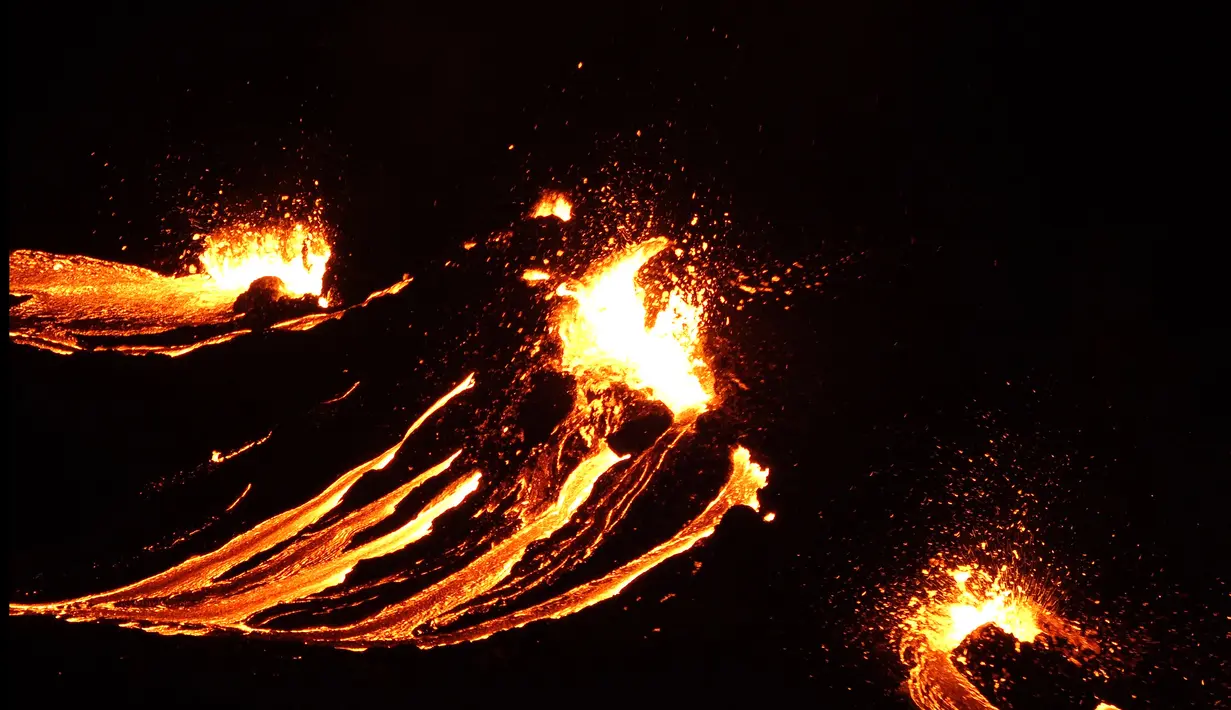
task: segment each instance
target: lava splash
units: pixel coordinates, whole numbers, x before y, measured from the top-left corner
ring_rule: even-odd
[[[258,278],[273,277],[279,279],[283,292],[293,297],[308,295],[323,296],[323,278],[333,252],[329,242],[319,228],[297,222],[289,229],[262,227],[247,223],[237,224],[210,235],[204,235],[205,249],[199,258],[202,269],[218,291],[244,291]]]
[[[902,660],[910,669],[906,687],[911,698],[921,710],[997,710],[955,662],[955,653],[977,630],[993,626],[1012,637],[1017,644],[1053,641],[1069,661],[1078,664],[1101,651],[1100,646],[1077,627],[1061,618],[1044,600],[1046,595],[1032,590],[1030,584],[1006,565],[993,571],[974,564],[923,572],[932,583],[924,597],[913,597],[902,612],[899,652]],[[1115,710],[1114,706],[1100,702],[1098,710]]]
[[[699,416],[718,405],[699,336],[704,303],[681,292],[668,295],[668,306],[647,325],[646,293],[635,284],[639,269],[667,246],[666,239],[651,239],[594,266],[578,281],[559,285],[552,326],[561,346],[556,369],[573,376],[572,408],[548,439],[513,471],[455,470],[461,451],[457,451],[366,503],[346,501],[353,487],[372,473],[386,468],[427,420],[471,395],[477,378],[470,374],[423,412],[395,445],[342,474],[308,500],[254,526],[214,550],[127,586],[66,601],[10,605],[10,614],[47,614],[70,620],[109,620],[159,633],[199,634],[228,631],[284,637],[354,649],[405,642],[425,647],[476,640],[539,620],[562,617],[614,596],[639,576],[712,534],[725,514],[737,505],[759,509],[758,492],[767,484],[768,472],[741,446],[730,447],[728,475],[708,504],[664,540],[635,557],[586,573],[593,554],[620,526],[631,506],[668,467],[669,455],[693,435]],[[617,454],[608,441],[629,419],[628,405],[648,398],[662,402],[672,413],[671,425],[639,453]],[[357,581],[352,574],[360,564],[410,548],[451,523],[463,526],[461,540],[419,566]],[[384,525],[404,505],[412,515],[398,527]],[[383,591],[396,596],[372,607],[373,596]],[[330,624],[330,613],[344,611],[348,618]]]
[[[563,193],[550,191],[544,193],[531,212],[530,216],[534,218],[548,217],[553,216],[564,222],[570,221],[572,214],[572,204]]]
[[[207,235],[195,235],[194,241],[203,241],[204,250],[184,275],[171,277],[142,267],[78,255],[63,255],[21,249],[10,253],[10,338],[15,342],[62,354],[100,349],[136,355],[151,353],[178,356],[207,345],[222,343],[252,331],[253,326],[287,330],[303,330],[340,315],[344,310],[331,307],[322,282],[332,254],[328,232],[318,214],[305,221],[281,221],[267,224],[237,223]],[[406,279],[372,295],[364,302],[399,291],[410,282]]]

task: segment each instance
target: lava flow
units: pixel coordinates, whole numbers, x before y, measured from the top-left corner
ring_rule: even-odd
[[[15,342],[63,354],[93,350],[109,350],[129,354],[156,353],[175,357],[252,331],[248,316],[266,310],[272,314],[266,327],[285,330],[303,330],[340,315],[345,311],[331,308],[323,288],[323,278],[332,254],[328,231],[317,213],[303,221],[283,220],[265,224],[237,223],[207,235],[194,236],[194,241],[203,239],[204,249],[187,274],[170,277],[145,268],[78,255],[61,255],[21,249],[10,253],[10,304],[15,296],[25,299],[10,307],[10,338]],[[404,280],[364,301],[399,291],[409,282]]]
[[[995,710],[995,706],[980,691],[955,662],[954,653],[977,631],[991,625],[1013,638],[1017,644],[1041,642],[1044,638],[1055,643],[1071,662],[1080,664],[1083,658],[1100,652],[1100,647],[1079,629],[1061,618],[1043,601],[1044,595],[1034,594],[1026,580],[1017,576],[1006,566],[992,572],[977,565],[961,565],[951,568],[923,572],[934,584],[923,598],[913,597],[902,613],[900,657],[910,668],[907,689],[912,700],[922,710]],[[1098,710],[1115,710],[1114,706],[1101,702]]]
[[[70,620],[112,620],[154,632],[198,634],[227,630],[283,637],[353,649],[409,642],[424,648],[479,639],[538,620],[562,617],[614,596],[643,573],[712,534],[726,512],[737,505],[759,509],[758,495],[769,475],[740,445],[729,450],[730,472],[708,504],[663,541],[631,559],[594,563],[593,553],[611,536],[654,478],[669,469],[669,454],[693,434],[699,416],[718,405],[699,337],[704,304],[677,291],[647,328],[646,294],[635,282],[639,269],[667,246],[665,238],[647,240],[591,268],[580,280],[557,286],[552,328],[560,343],[560,358],[553,368],[573,376],[572,408],[545,443],[531,451],[524,464],[512,471],[455,470],[460,450],[368,502],[347,502],[348,492],[371,472],[386,468],[423,423],[473,390],[476,379],[471,374],[427,409],[392,447],[346,472],[307,501],[259,523],[213,551],[121,588],[60,602],[10,605],[11,614],[48,614]],[[662,402],[672,413],[672,424],[640,453],[617,454],[607,440],[629,420],[628,405],[648,398]],[[352,576],[364,563],[405,550],[440,529],[460,529],[460,541],[396,572],[371,566]],[[399,528],[385,524],[404,505]]]

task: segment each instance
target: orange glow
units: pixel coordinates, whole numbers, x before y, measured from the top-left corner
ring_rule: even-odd
[[[252,487],[252,483],[249,483],[235,500],[226,508],[224,512],[229,512],[235,508],[246,496],[250,491]]]
[[[545,192],[533,209],[531,216],[535,218],[554,216],[565,222],[570,221],[572,214],[572,204],[563,193],[555,192]]]
[[[973,632],[992,624],[1021,643],[1032,643],[1041,635],[1065,639],[1073,649],[1097,652],[1099,647],[1030,594],[1027,585],[1006,566],[993,572],[974,564],[945,569],[938,587],[928,588],[926,598],[914,598],[903,614],[901,656],[910,668],[907,688],[913,701],[922,710],[997,710],[955,664],[952,654]]]
[[[575,377],[572,407],[546,444],[519,464],[501,472],[463,468],[465,448],[424,471],[399,482],[403,466],[391,465],[413,434],[428,420],[475,388],[472,374],[429,407],[392,446],[341,475],[305,502],[264,520],[213,550],[121,588],[60,602],[10,604],[10,614],[49,614],[68,620],[111,620],[160,634],[197,634],[220,630],[286,637],[353,650],[406,642],[426,647],[476,640],[536,621],[560,618],[617,595],[641,575],[710,536],[731,507],[760,508],[758,494],[770,475],[743,446],[730,448],[729,474],[707,505],[662,542],[608,570],[580,578],[563,574],[580,567],[621,525],[631,505],[669,465],[671,453],[694,432],[699,415],[715,402],[703,380],[712,378],[700,346],[701,305],[678,290],[665,297],[666,308],[650,319],[643,290],[634,283],[641,267],[666,247],[666,239],[651,239],[589,269],[579,283],[561,287],[562,298],[554,300],[553,328],[562,341],[562,360],[548,364]],[[667,430],[642,451],[620,456],[606,440],[625,424],[625,403],[645,396],[664,402],[676,416]],[[450,522],[467,530],[442,557],[351,584],[357,565],[407,549]],[[395,595],[361,618],[330,625],[328,615],[310,616],[308,626],[270,628],[266,622],[310,603],[345,609],[385,588]],[[347,501],[348,491],[372,472],[386,470],[363,485],[387,485],[388,492],[365,504]],[[417,502],[400,528],[380,526],[412,500]],[[435,479],[440,479],[435,496],[425,503],[409,494]],[[424,570],[432,576],[423,586],[406,585]],[[357,384],[330,402],[348,397]]]
[[[209,278],[209,286],[225,291],[243,292],[257,278],[272,276],[281,280],[288,295],[296,297],[308,294],[321,295],[324,274],[332,253],[330,245],[317,220],[313,223],[273,224],[260,227],[245,223],[233,225],[203,236],[205,248],[199,259],[202,270]]]
[[[635,278],[640,268],[668,245],[667,239],[658,238],[643,242],[603,267],[586,275],[578,285],[560,285],[557,294],[571,299],[571,305],[560,312],[557,329],[564,348],[563,369],[583,378],[592,388],[603,389],[618,382],[647,393],[665,404],[677,415],[689,410],[704,411],[712,396],[701,383],[700,376],[709,376],[708,368],[701,356],[699,332],[702,309],[678,291],[671,292],[664,310],[656,315],[651,326],[646,326],[647,313],[644,290],[636,285]]]
[[[212,463],[221,463],[231,459],[267,442],[272,435],[272,431],[261,438],[248,443],[232,451],[225,453],[218,451],[213,451],[210,459]]]
[[[940,606],[938,613],[929,612],[921,626],[932,648],[944,651],[953,651],[974,631],[991,623],[1021,642],[1032,642],[1041,631],[1036,620],[1036,605],[1017,591],[1003,586],[999,578],[992,578],[985,571],[969,566],[962,566],[949,572],[958,591],[957,600]]]
[[[136,266],[89,257],[22,250],[10,252],[10,294],[29,298],[10,307],[10,337],[14,342],[64,354],[93,350],[108,350],[132,355],[157,354],[174,357],[251,332],[235,309],[237,300],[257,278],[276,277],[281,295],[291,298],[313,295],[316,308],[327,309],[334,303],[330,296],[321,293],[324,275],[332,253],[324,223],[315,215],[301,222],[271,223],[258,229],[247,223],[233,224],[203,237],[204,249],[188,274],[172,277]],[[327,320],[341,317],[348,309],[333,309],[277,322],[267,326],[279,330],[307,330]],[[180,330],[175,342],[138,344],[135,339]],[[409,277],[389,288],[370,295],[360,306],[378,297],[396,293],[409,283]]]

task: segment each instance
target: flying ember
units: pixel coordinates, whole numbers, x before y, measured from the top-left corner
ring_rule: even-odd
[[[665,307],[650,323],[646,292],[635,283],[641,268],[667,246],[667,239],[646,240],[592,267],[577,283],[558,286],[552,331],[560,338],[560,359],[546,364],[573,377],[572,408],[548,439],[507,470],[483,470],[465,463],[470,443],[404,481],[368,475],[388,468],[418,429],[474,396],[477,378],[471,374],[426,409],[392,446],[337,477],[311,498],[257,524],[213,550],[121,588],[59,602],[11,604],[11,614],[48,614],[71,620],[109,620],[155,632],[193,634],[228,631],[284,637],[354,649],[405,642],[427,647],[476,640],[535,621],[565,616],[616,595],[640,575],[712,534],[727,511],[737,506],[759,509],[758,494],[769,477],[744,446],[728,446],[728,474],[707,503],[650,550],[594,568],[591,555],[619,530],[633,502],[672,467],[672,453],[694,437],[697,419],[715,404],[700,338],[704,312],[701,300],[675,290],[664,296]],[[607,440],[628,421],[628,405],[648,398],[662,402],[674,414],[670,425],[640,452],[617,454]],[[353,576],[366,563],[407,549],[444,528],[449,550],[397,570]],[[369,502],[347,500],[351,490],[360,481],[387,489]],[[366,609],[331,623],[330,611]],[[480,448],[487,433],[478,431],[472,448]],[[403,506],[400,526],[387,525]]]

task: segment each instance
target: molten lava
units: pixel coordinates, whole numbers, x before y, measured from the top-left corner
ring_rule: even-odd
[[[27,297],[10,308],[10,336],[15,342],[66,355],[85,350],[110,350],[130,354],[157,353],[174,357],[248,333],[240,316],[280,300],[297,312],[327,308],[331,302],[323,292],[323,278],[332,253],[327,230],[317,214],[304,221],[284,220],[259,226],[241,222],[203,236],[204,250],[185,276],[171,277],[140,267],[83,256],[20,250],[10,253],[10,295]],[[301,314],[282,313],[269,328],[301,331],[340,315],[345,311]],[[405,280],[368,298],[396,292],[409,282]],[[263,286],[261,293],[249,289],[254,283]],[[160,335],[183,329],[179,336]],[[158,342],[139,342],[158,335]]]
[[[926,598],[912,598],[901,623],[901,658],[911,668],[907,688],[911,698],[921,710],[996,710],[954,662],[953,653],[975,631],[988,625],[994,625],[1020,643],[1032,643],[1042,635],[1066,641],[1072,650],[1097,653],[1099,648],[1078,629],[1063,620],[1031,594],[1024,581],[1017,581],[1009,568],[1003,567],[993,573],[976,565],[963,565],[944,570],[939,586],[928,588]]]
[[[570,221],[572,214],[572,204],[564,194],[557,192],[545,192],[530,214],[534,218],[538,218],[554,216],[564,222]]]
[[[203,235],[205,248],[199,259],[201,270],[208,275],[211,287],[226,292],[241,292],[258,278],[273,276],[281,281],[287,294],[297,297],[309,294],[321,297],[324,274],[332,253],[330,245],[317,220],[313,223],[274,224],[261,227],[244,223],[225,228],[213,234]]]
[[[1041,610],[1019,589],[1011,589],[1004,586],[999,578],[991,578],[983,571],[966,565],[949,571],[958,592],[957,601],[941,605],[939,613],[929,613],[919,628],[926,635],[930,648],[952,652],[975,630],[987,624],[993,624],[1021,642],[1032,642],[1041,632],[1036,619]]]
[[[453,470],[461,450],[399,484],[368,503],[347,503],[348,491],[369,474],[387,467],[422,424],[474,388],[473,374],[429,407],[390,448],[344,473],[310,499],[252,527],[215,550],[118,589],[59,602],[10,605],[11,614],[49,614],[72,620],[113,620],[154,632],[198,634],[225,630],[281,636],[355,649],[406,642],[425,647],[475,640],[541,619],[559,618],[616,595],[640,575],[712,534],[727,511],[742,504],[755,510],[769,474],[744,447],[731,447],[729,475],[709,503],[665,540],[634,558],[559,583],[567,571],[582,569],[598,547],[619,528],[632,504],[667,467],[668,457],[693,431],[699,415],[714,403],[699,339],[702,307],[697,299],[673,292],[649,326],[645,292],[635,284],[639,269],[666,246],[666,240],[653,238],[590,270],[578,283],[561,287],[553,328],[562,340],[562,359],[553,365],[576,379],[572,409],[545,444],[532,451],[525,463],[512,471]],[[625,423],[625,402],[638,396],[658,399],[672,411],[675,420],[648,448],[629,456],[615,453],[606,440]],[[352,572],[362,563],[407,549],[451,522],[464,532],[446,554],[351,584]],[[373,536],[369,533],[410,501],[417,500],[406,523]],[[370,604],[362,617],[328,623],[329,611],[358,608]],[[444,484],[425,502],[410,495],[438,478]],[[394,596],[373,609],[369,602],[381,591]],[[275,619],[292,620],[306,610],[307,622],[271,625]]]
[[[572,305],[564,308],[559,318],[558,332],[563,345],[563,369],[602,387],[618,382],[638,390],[667,405],[676,416],[691,410],[704,411],[712,396],[702,385],[698,375],[708,375],[708,368],[701,357],[699,333],[701,308],[677,291],[671,292],[665,309],[654,317],[653,325],[646,329],[645,292],[636,285],[634,277],[644,264],[668,246],[667,240],[660,238],[644,242],[603,269],[574,286],[560,285],[557,295],[569,297]]]

